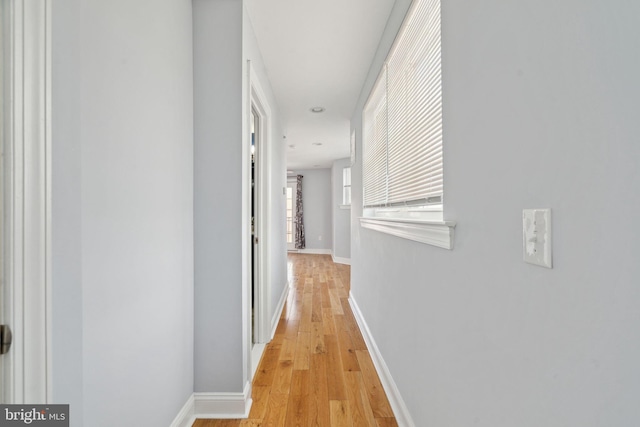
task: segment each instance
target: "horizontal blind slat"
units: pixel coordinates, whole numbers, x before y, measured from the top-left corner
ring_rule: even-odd
[[[440,0],[415,0],[390,51],[386,64],[368,100],[365,111],[372,108],[384,108],[386,120],[376,119],[365,113],[363,118],[366,131],[364,137],[370,141],[363,144],[365,163],[364,167],[365,205],[385,205],[403,203],[413,200],[425,200],[436,195],[442,195],[443,188],[442,129],[441,48]],[[385,82],[386,93],[384,98],[378,93]]]

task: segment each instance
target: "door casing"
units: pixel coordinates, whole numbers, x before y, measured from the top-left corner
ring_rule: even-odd
[[[248,171],[244,175],[245,182],[243,186],[246,190],[246,222],[248,230],[247,235],[251,237],[251,193],[250,148],[251,144],[250,117],[253,109],[259,116],[257,132],[260,136],[256,150],[258,154],[256,160],[257,203],[256,212],[256,226],[258,269],[256,276],[258,282],[255,307],[255,345],[252,341],[251,300],[251,247],[247,244],[246,259],[246,295],[245,302],[246,312],[244,319],[245,340],[247,359],[246,367],[249,372],[248,378],[252,378],[256,369],[265,346],[272,338],[272,327],[269,314],[269,295],[270,259],[269,250],[270,238],[269,234],[270,218],[271,159],[270,153],[271,133],[271,110],[255,73],[249,60],[247,64],[248,74],[248,95],[246,113],[246,132],[245,145],[247,154],[244,158]],[[251,239],[244,239],[249,243]]]
[[[50,403],[52,394],[51,291],[51,28],[51,2],[46,0],[2,0],[4,36],[7,49],[3,49],[5,69],[4,82],[5,94],[4,123],[2,147],[4,156],[2,183],[4,215],[2,219],[3,271],[3,321],[13,329],[13,344],[9,352],[2,356],[2,401],[8,403]]]

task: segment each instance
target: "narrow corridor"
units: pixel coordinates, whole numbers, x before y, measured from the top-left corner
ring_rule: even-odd
[[[398,426],[348,302],[350,267],[333,263],[329,255],[296,254],[288,254],[288,275],[291,289],[273,340],[266,348],[253,382],[253,404],[248,420],[197,420],[192,427],[257,427],[304,426],[323,427],[352,426],[381,427]]]

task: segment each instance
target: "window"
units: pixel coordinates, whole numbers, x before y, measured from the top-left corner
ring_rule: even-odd
[[[407,222],[452,225],[443,221],[442,91],[441,86],[441,33],[439,0],[414,0],[392,46],[363,111],[363,189],[364,215],[363,226],[370,228],[390,227],[390,224],[366,219],[391,220],[403,223]],[[398,226],[403,228],[402,233],[411,233],[406,226]]]
[[[295,250],[295,244],[296,226],[295,222],[296,210],[296,204],[297,182],[289,177],[289,181],[287,182],[286,197],[286,232],[287,250]]]
[[[287,185],[286,194],[286,222],[287,226],[286,229],[286,233],[287,239],[286,240],[288,245],[293,245],[294,241],[294,185]]]
[[[346,166],[343,170],[343,205],[348,207],[351,203],[351,168]]]

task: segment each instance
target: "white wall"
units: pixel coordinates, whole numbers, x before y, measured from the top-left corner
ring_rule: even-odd
[[[243,322],[250,323],[247,294],[250,290],[248,273],[249,239],[248,182],[243,189],[243,177],[249,178],[248,107],[247,60],[251,60],[253,69],[265,94],[271,113],[271,129],[264,153],[271,163],[271,173],[267,179],[268,194],[264,195],[269,204],[270,220],[268,224],[269,248],[268,307],[272,318],[286,285],[285,198],[282,189],[285,185],[284,149],[278,109],[249,19],[240,0],[194,0],[195,184],[195,392],[241,392],[249,379],[247,364],[249,330],[243,330]]]
[[[640,320],[637,309],[640,304],[640,247],[635,243],[640,235],[640,174],[636,171],[640,155],[639,87],[640,62],[636,53],[640,29],[637,24],[640,4],[621,0],[606,2],[569,0],[516,3],[491,0],[480,3],[457,1],[443,2],[443,67],[445,218],[457,222],[454,250],[448,251],[360,228],[357,218],[361,213],[361,164],[353,170],[352,290],[417,426],[627,426],[640,424],[640,410],[635,399],[640,393]],[[551,271],[522,262],[521,211],[533,207],[552,208],[554,267]],[[360,111],[409,1],[398,1],[352,121],[361,153]]]
[[[343,168],[351,166],[350,158],[336,160],[333,164],[331,169],[332,191],[332,229],[333,241],[332,250],[334,257],[339,258],[344,262],[350,259],[351,226],[350,209],[344,209],[340,207],[343,203]]]
[[[286,257],[286,194],[282,192],[286,185],[286,163],[283,139],[283,134],[277,102],[272,90],[255,35],[246,8],[244,14],[243,34],[245,63],[249,60],[265,96],[271,112],[270,123],[271,134],[266,142],[267,157],[270,163],[271,174],[268,178],[268,185],[269,191],[264,198],[269,205],[269,222],[267,226],[269,230],[269,276],[268,280],[269,302],[269,320],[275,316],[278,304],[287,284]]]
[[[55,402],[71,404],[72,426],[169,425],[193,390],[193,119],[191,1],[89,1],[61,0],[53,3],[53,317],[53,390]]]
[[[243,87],[242,28],[243,13],[242,2],[235,0],[194,0],[194,92],[195,112],[194,127],[195,183],[195,392],[242,392],[246,379],[244,375],[242,323],[243,319],[243,293],[242,255],[243,251],[242,178],[243,174],[242,141],[242,91]]]
[[[83,373],[84,356],[83,351],[83,338],[82,223],[82,200],[81,195],[82,163],[81,154],[82,140],[81,127],[77,120],[82,111],[80,80],[82,59],[81,54],[81,0],[60,0],[52,5],[52,98],[52,136],[53,140],[52,173],[52,318],[53,402],[69,404],[73,411],[71,426],[77,427],[85,425],[83,421],[84,408],[83,393],[84,386]]]
[[[306,170],[296,170],[295,175],[303,175],[302,187],[304,222],[306,241],[306,250],[315,250],[330,251],[332,248],[332,225],[331,221],[332,215],[331,169],[308,169]]]

